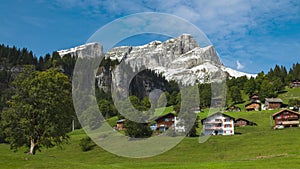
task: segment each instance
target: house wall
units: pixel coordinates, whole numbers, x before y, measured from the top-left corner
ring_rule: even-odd
[[[291,85],[291,87],[300,87],[300,83],[298,82],[293,82]]]
[[[272,103],[268,103],[268,107],[266,108],[271,109],[276,109],[281,107],[281,103],[277,103],[271,102]]]
[[[118,130],[123,130],[124,123],[117,123],[116,127],[117,127]]]
[[[283,111],[282,113],[278,114],[272,118],[276,119],[275,120],[275,125],[279,126],[290,127],[298,127],[298,125],[283,125],[282,122],[287,121],[299,121],[299,116],[296,114],[292,113],[288,111]]]
[[[260,104],[256,103],[251,103],[250,105],[246,106],[246,109],[249,110],[253,109],[254,110],[258,111],[260,107]]]
[[[233,135],[234,133],[234,123],[233,119],[222,115],[223,114],[217,114],[207,118],[204,122],[203,127],[204,131],[203,134],[206,135],[216,134],[217,135]]]
[[[156,120],[157,124],[157,126],[158,128],[163,125],[167,127],[167,128],[171,128],[173,125],[175,120],[174,118],[175,116],[171,114],[170,114],[166,116],[164,116]]]
[[[238,126],[244,126],[248,125],[246,121],[242,120],[238,120],[235,125]]]

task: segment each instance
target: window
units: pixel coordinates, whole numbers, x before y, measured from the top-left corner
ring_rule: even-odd
[[[167,122],[169,121],[169,118],[166,118],[164,119],[166,123]]]
[[[233,126],[230,124],[226,124],[225,123],[224,128],[229,128]]]

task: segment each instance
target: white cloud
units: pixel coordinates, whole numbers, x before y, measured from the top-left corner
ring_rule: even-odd
[[[238,59],[236,62],[237,66],[238,71],[239,70],[244,68],[245,66],[240,63]]]
[[[149,11],[170,13],[186,19],[200,28],[208,37],[216,48],[222,60],[222,57],[233,65],[237,64],[236,59],[243,60],[243,64],[247,64],[247,69],[251,68],[255,71],[262,70],[256,65],[250,65],[250,61],[255,57],[262,59],[266,57],[277,57],[276,60],[284,60],[283,56],[279,56],[278,51],[283,50],[277,47],[281,45],[272,46],[277,42],[281,44],[290,44],[296,41],[287,39],[283,42],[282,38],[276,38],[272,32],[276,29],[285,29],[287,26],[286,22],[291,21],[299,23],[300,19],[300,1],[296,0],[274,0],[270,1],[256,0],[220,0],[216,1],[200,0],[191,0],[187,1],[173,0],[164,1],[158,0],[147,1],[121,0],[104,0],[100,1],[96,0],[57,0],[56,4],[70,8],[78,7],[83,9],[89,15],[97,15],[103,18],[109,18],[112,20],[122,16],[139,12],[144,12]],[[167,23],[159,22],[159,24],[169,24]],[[290,56],[295,58],[297,56]],[[292,37],[296,39],[298,37]]]

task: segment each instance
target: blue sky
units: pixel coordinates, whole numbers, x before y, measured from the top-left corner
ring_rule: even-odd
[[[0,42],[9,45],[14,45],[18,47],[25,47],[33,51],[37,56],[44,55],[53,51],[73,47],[85,43],[90,36],[102,26],[120,17],[139,12],[161,12],[176,15],[185,19],[199,27],[207,36],[216,48],[224,65],[246,72],[256,73],[262,70],[267,71],[276,64],[283,65],[289,68],[293,63],[300,62],[300,0],[295,0],[291,1],[287,0],[218,0],[214,1],[204,0],[195,0],[187,1],[171,0],[165,1],[155,0],[147,1],[105,0],[101,1],[97,0],[60,0],[46,1],[40,0],[34,1],[18,0],[1,2],[0,9]],[[142,44],[144,39],[133,39],[138,44]],[[145,43],[147,43],[149,39],[145,39]]]

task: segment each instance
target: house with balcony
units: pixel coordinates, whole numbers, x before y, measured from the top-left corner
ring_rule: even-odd
[[[275,121],[275,126],[272,128],[277,129],[291,127],[299,127],[299,119],[300,113],[287,109],[285,109],[273,114],[272,116]]]
[[[157,118],[155,120],[156,123],[155,123],[150,126],[151,130],[154,130],[165,131],[169,129],[171,129],[175,131],[176,132],[180,133],[185,132],[185,128],[183,124],[180,120],[174,113],[170,112],[170,113],[160,116]]]
[[[232,117],[222,113],[218,112],[219,113],[216,113],[207,117],[207,118],[202,119],[201,122],[203,126],[203,130],[202,131],[204,135],[234,135],[234,123],[235,119]]]

